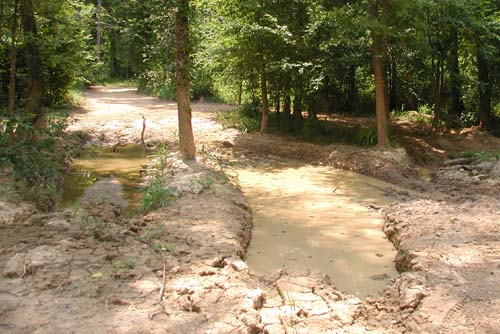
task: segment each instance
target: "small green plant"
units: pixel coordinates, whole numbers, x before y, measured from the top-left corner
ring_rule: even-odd
[[[129,259],[128,259],[124,261],[126,262],[119,261],[121,260],[114,261],[112,262],[112,266],[115,271],[122,270],[132,270],[135,266],[135,262]]]
[[[109,223],[105,222],[104,220],[100,219],[88,214],[85,210],[82,214],[82,223],[87,230],[91,232],[96,239],[100,239],[104,236],[109,235],[110,230],[110,226]]]
[[[147,227],[139,238],[141,240],[144,242],[149,242],[155,240],[159,240],[164,231],[164,227],[162,226],[156,225],[158,226],[151,226]]]
[[[144,214],[157,209],[165,207],[169,204],[173,196],[171,192],[166,185],[165,172],[167,165],[167,149],[165,145],[160,145],[155,152],[153,156],[154,158],[154,171],[150,178],[148,183],[145,188],[142,189],[142,196],[140,205],[138,209],[140,213]]]
[[[156,242],[153,247],[155,251],[164,251],[169,253],[173,253],[174,251],[174,244],[170,243],[166,243]]]
[[[199,182],[205,190],[210,189],[212,186],[214,182],[213,178],[210,177],[210,176],[206,176],[199,181]]]
[[[294,296],[288,293],[286,293],[288,304],[290,307],[290,312],[288,320],[288,324],[294,333],[296,332],[295,326],[297,322],[296,316],[297,310],[296,300],[295,300]]]
[[[153,155],[155,172],[158,174],[163,175],[167,166],[168,159],[167,156],[168,151],[166,145],[162,143],[163,144],[159,144],[155,151]]]
[[[140,205],[139,210],[142,214],[144,214],[157,209],[166,207],[170,202],[173,196],[170,190],[166,187],[164,178],[160,176],[154,176],[149,182],[147,186],[142,190],[142,197]]]

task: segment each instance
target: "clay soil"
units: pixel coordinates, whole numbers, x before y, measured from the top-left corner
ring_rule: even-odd
[[[500,333],[500,187],[497,179],[486,176],[477,179],[467,168],[441,168],[444,161],[467,149],[499,151],[499,140],[476,131],[437,137],[428,135],[415,126],[399,125],[402,148],[388,151],[344,145],[320,145],[305,143],[274,135],[246,134],[223,128],[214,121],[214,111],[231,107],[209,103],[193,103],[193,123],[200,157],[198,162],[187,164],[175,159],[176,123],[177,119],[175,103],[141,95],[130,89],[95,87],[86,94],[84,106],[72,114],[73,123],[67,131],[89,131],[91,144],[118,147],[130,143],[140,143],[143,115],[146,119],[146,143],[167,142],[171,151],[168,168],[169,184],[177,187],[178,197],[167,208],[132,218],[124,218],[113,202],[87,200],[78,210],[67,210],[46,214],[36,212],[32,206],[12,198],[0,197],[0,333],[7,333],[274,333]],[[293,270],[279,271],[265,277],[253,274],[244,261],[251,234],[252,213],[234,178],[223,173],[230,165],[284,159],[351,170],[390,182],[400,187],[389,195],[395,200],[392,205],[380,208],[387,219],[383,230],[399,251],[395,262],[400,273],[379,296],[362,301],[335,289],[335,279],[316,272]],[[428,160],[418,159],[424,153]]]

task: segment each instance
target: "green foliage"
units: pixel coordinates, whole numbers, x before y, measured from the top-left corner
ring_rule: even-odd
[[[397,119],[406,121],[411,122],[415,122],[428,125],[432,124],[433,118],[433,111],[432,107],[426,104],[420,105],[417,111],[411,111],[413,110],[407,111],[404,110],[400,111],[393,111],[391,114],[391,119]]]
[[[209,177],[211,176],[206,176],[200,180],[200,183],[203,188],[203,189],[207,190],[211,188],[214,182],[213,178]]]
[[[174,244],[170,243],[155,242],[153,246],[153,249],[156,251],[161,251],[171,253],[173,253],[175,248]]]
[[[58,192],[58,186],[61,180],[64,163],[77,152],[70,150],[63,150],[58,147],[61,142],[66,123],[65,115],[52,113],[48,115],[46,128],[35,130],[31,124],[32,117],[19,117],[10,120],[12,126],[15,130],[15,137],[13,141],[6,132],[0,132],[0,165],[11,167],[15,182],[15,188],[25,200],[33,202],[40,210],[50,210],[54,209]]]
[[[115,271],[121,270],[125,270],[127,271],[131,270],[135,267],[135,263],[133,260],[129,259],[128,259],[124,262],[117,260],[112,262],[112,266]]]
[[[35,17],[38,30],[36,43],[39,49],[42,63],[42,82],[44,95],[43,99],[45,107],[55,107],[64,106],[70,103],[69,90],[76,85],[86,85],[93,81],[96,69],[95,57],[91,29],[93,22],[93,5],[80,0],[66,0],[62,1],[35,1]],[[2,13],[0,20],[0,105],[6,105],[9,81],[10,51],[11,42],[10,29],[12,18],[14,1],[7,1],[2,7]],[[26,44],[28,37],[22,32],[22,24],[19,24],[17,35],[16,90],[17,106],[22,108],[29,86],[27,78],[27,59]]]
[[[142,196],[141,203],[139,209],[140,213],[146,213],[157,209],[166,207],[170,202],[172,198],[172,194],[166,186],[165,181],[162,177],[156,176],[149,181],[147,186],[142,190]]]
[[[259,105],[255,103],[250,103],[242,106],[242,108],[229,111],[221,111],[217,112],[217,121],[221,124],[226,128],[235,128],[241,131],[248,132],[252,132],[257,131],[260,127],[260,122]]]
[[[317,141],[325,143],[330,143],[337,142],[362,146],[371,146],[376,144],[377,138],[377,134],[376,129],[372,127],[366,128],[362,128],[336,123],[328,121],[308,119],[305,123],[302,135],[305,140],[312,141]]]
[[[173,195],[166,185],[165,170],[167,163],[167,147],[161,144],[154,153],[154,172],[151,176],[146,187],[142,191],[142,196],[139,208],[139,212],[143,213],[143,214],[157,209],[166,207],[170,202],[173,196]]]
[[[85,211],[83,211],[82,216],[82,223],[86,230],[92,233],[93,237],[97,239],[102,239],[110,234],[110,224],[105,221],[99,218],[89,214]]]
[[[139,238],[141,240],[145,242],[150,242],[154,240],[159,240],[164,232],[164,227],[160,225],[151,225],[153,226],[148,226]]]

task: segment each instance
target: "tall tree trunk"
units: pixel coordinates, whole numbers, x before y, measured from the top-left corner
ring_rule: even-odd
[[[450,78],[450,83],[451,105],[450,113],[449,126],[454,127],[458,127],[460,123],[460,118],[464,111],[465,107],[462,99],[461,90],[461,81],[458,56],[459,46],[458,35],[458,31],[455,29],[452,34],[452,40],[450,46],[449,64]]]
[[[291,98],[289,90],[288,89],[285,93],[283,105],[283,114],[285,119],[289,120],[291,117]]]
[[[385,75],[382,63],[385,58],[384,47],[384,41],[382,36],[378,33],[372,30],[371,34],[372,36],[372,49],[374,70],[375,82],[376,108],[377,138],[377,145],[383,147],[389,147],[390,143],[388,135],[388,98]],[[373,18],[378,18],[378,7],[376,2],[374,2],[371,7],[371,14]]]
[[[438,55],[439,59],[438,59],[435,71],[434,97],[434,113],[433,124],[432,126],[434,131],[436,132],[440,131],[441,116],[442,102],[442,96],[443,76],[442,59],[440,55]]]
[[[302,122],[303,101],[302,90],[303,92],[302,84],[302,80],[300,77],[297,81],[294,93],[293,109],[293,113],[292,116],[294,120],[298,122]]]
[[[348,111],[350,113],[354,113],[357,111],[358,107],[358,94],[356,80],[356,66],[353,65],[349,67],[349,72],[348,74],[349,80],[348,97],[347,96]]]
[[[8,111],[9,117],[13,117],[15,112],[16,85],[16,72],[17,50],[16,43],[17,39],[18,21],[18,0],[15,0],[14,6],[14,10],[12,26],[11,31],[11,42],[10,65],[10,76],[8,98]],[[7,132],[12,135],[12,126],[10,126]]]
[[[37,26],[34,14],[33,4],[32,0],[21,0],[21,11],[22,23],[25,37],[27,65],[28,69],[28,93],[26,101],[25,110],[27,114],[33,117],[32,122],[35,127],[40,128],[44,125],[43,105],[42,66],[38,42]]]
[[[477,45],[477,60],[479,99],[480,104],[479,107],[479,116],[480,124],[481,128],[485,130],[490,129],[491,108],[491,104],[492,98],[491,99],[492,92],[489,69],[488,62],[486,58],[484,50],[481,45]]]
[[[101,62],[101,43],[102,45],[101,36],[102,32],[101,25],[101,18],[102,0],[97,0],[96,13],[96,36],[97,56],[97,62]]]
[[[406,100],[407,100],[406,110],[417,110],[416,101],[415,95],[412,88],[410,88],[410,92],[409,90]],[[412,82],[413,78],[412,77],[412,73],[407,71],[405,79],[408,83]]]
[[[311,97],[308,102],[308,119],[311,120],[317,120],[318,106],[318,97]]]
[[[189,54],[189,24],[188,20],[189,16],[189,0],[177,0],[176,25],[176,81],[177,89],[176,93],[178,108],[179,138],[179,146],[182,159],[187,160],[194,160],[196,156],[196,150],[195,146],[191,120],[190,89]]]
[[[238,100],[238,110],[241,107],[242,103],[243,84],[243,79],[240,79],[239,83]]]
[[[397,67],[397,63],[394,59],[391,61],[390,80],[389,101],[389,111],[395,110],[399,109],[397,92],[398,86]]]
[[[259,61],[260,62],[259,66],[261,83],[261,104],[262,112],[261,127],[260,132],[264,134],[267,130],[269,114],[268,98],[267,87],[266,70],[263,56],[261,53]]]
[[[279,92],[277,92],[275,96],[275,110],[278,116],[280,116],[279,115],[281,111],[281,97]]]
[[[118,33],[115,27],[111,28],[110,49],[110,55],[111,77],[114,78],[118,78],[120,74],[119,67],[119,63],[117,57],[117,41]]]

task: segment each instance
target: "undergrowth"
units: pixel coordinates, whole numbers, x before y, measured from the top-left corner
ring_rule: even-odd
[[[55,208],[56,201],[65,163],[77,153],[77,149],[63,143],[64,131],[67,125],[65,113],[47,113],[46,120],[46,127],[42,129],[35,129],[31,124],[31,117],[19,116],[10,120],[10,126],[16,131],[13,138],[4,131],[0,132],[0,165],[4,168],[10,169],[14,180],[12,187],[23,199],[34,203],[39,210],[50,211]]]
[[[219,123],[225,128],[235,128],[241,131],[246,132],[254,132],[260,130],[260,116],[258,110],[254,104],[246,104],[242,108],[230,111],[219,111],[216,118]]]
[[[305,119],[302,123],[292,119],[287,119],[284,114],[269,113],[269,132],[285,133],[297,136],[306,141],[326,143],[332,143],[337,142],[362,146],[371,146],[376,144],[377,138],[376,127],[364,127],[350,126],[329,121],[313,119]],[[228,111],[221,111],[217,113],[217,120],[224,128],[235,128],[244,132],[257,132],[260,128],[260,115],[258,105],[254,104],[248,104],[239,109]]]
[[[157,209],[165,207],[170,203],[173,195],[166,185],[165,170],[167,163],[167,150],[165,146],[161,146],[154,152],[154,170],[146,186],[142,191],[142,196],[140,205],[138,210],[142,214],[144,214]]]

